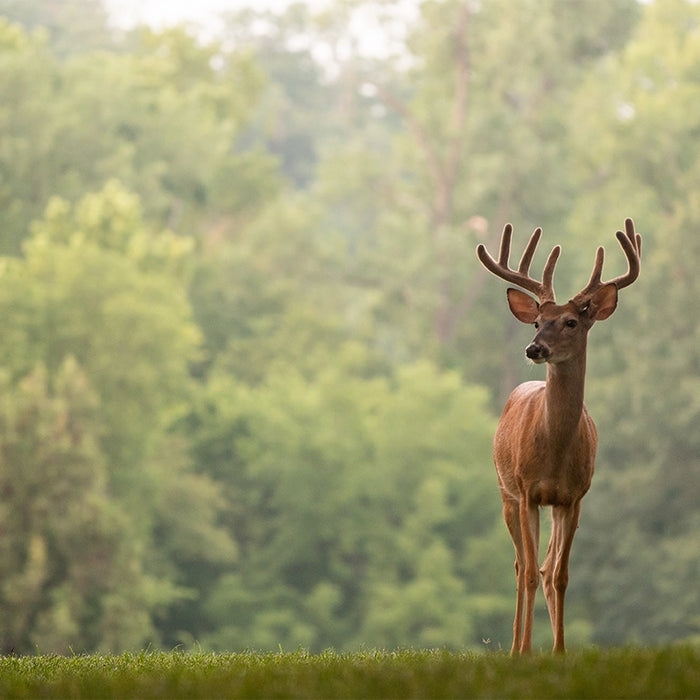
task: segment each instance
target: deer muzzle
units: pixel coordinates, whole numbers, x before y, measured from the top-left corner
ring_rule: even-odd
[[[526,347],[526,357],[536,363],[546,362],[551,354],[551,351],[548,346],[535,340]]]

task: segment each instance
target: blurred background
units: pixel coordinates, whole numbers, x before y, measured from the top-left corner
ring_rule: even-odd
[[[490,442],[505,398],[518,381],[543,377],[543,369],[527,366],[523,352],[533,333],[506,310],[505,284],[485,273],[473,253],[479,241],[494,250],[505,222],[513,222],[517,254],[536,225],[545,229],[534,273],[555,243],[564,247],[554,283],[561,300],[574,295],[588,279],[597,245],[607,246],[606,278],[626,269],[614,233],[630,215],[644,239],[642,274],[608,322],[597,324],[590,337],[587,403],[601,433],[597,470],[573,548],[566,623],[569,645],[700,641],[700,323],[700,4],[686,0],[475,0],[279,2],[120,3],[95,0],[0,0],[0,538],[0,651],[7,653],[116,651],[144,648],[230,650],[427,647],[509,649],[515,600],[512,546],[502,519]],[[540,594],[535,645],[549,648],[552,634]]]

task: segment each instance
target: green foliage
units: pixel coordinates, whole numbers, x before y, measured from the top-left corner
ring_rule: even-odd
[[[591,76],[577,97],[581,102],[594,99],[598,107],[579,122],[580,137],[590,139],[591,129],[606,136],[593,148],[586,148],[584,179],[595,182],[576,212],[580,229],[607,225],[623,196],[638,213],[644,227],[643,275],[637,287],[621,294],[621,310],[592,349],[595,377],[589,384],[589,401],[606,430],[601,432],[599,488],[591,493],[592,527],[620,531],[605,553],[594,554],[600,543],[587,541],[583,555],[599,563],[589,569],[581,586],[602,591],[592,597],[595,610],[616,610],[607,627],[597,630],[594,638],[607,644],[630,640],[694,638],[700,629],[695,609],[686,594],[696,573],[684,554],[694,537],[699,495],[695,475],[698,465],[700,421],[696,388],[699,362],[698,324],[687,320],[694,315],[698,293],[697,266],[700,250],[693,232],[700,224],[700,202],[694,184],[698,177],[697,115],[686,106],[700,95],[700,54],[697,43],[700,10],[694,2],[669,2],[649,5],[632,38],[619,55],[600,69],[613,86],[602,93],[603,82]],[[647,614],[648,601],[662,596],[675,601],[672,612]],[[611,583],[608,561],[618,562],[626,574]],[[657,579],[646,573],[661,564],[671,574]],[[620,164],[617,173],[609,170],[610,163]],[[625,321],[633,316],[640,320],[635,325]]]
[[[3,534],[0,566],[5,572],[1,596],[3,612],[2,648],[5,652],[33,648],[68,653],[71,640],[80,640],[85,647],[112,649],[137,648],[152,635],[148,617],[150,602],[144,589],[148,581],[137,577],[138,554],[133,541],[122,536],[128,515],[109,498],[106,462],[98,444],[104,427],[98,409],[98,398],[74,359],[68,356],[50,379],[46,370],[41,364],[14,387],[4,376],[0,425],[1,465],[3,502],[0,523]]]
[[[19,23],[29,30],[45,32],[48,36],[53,51],[60,56],[76,53],[85,53],[110,46],[113,42],[108,27],[108,15],[103,3],[99,0],[62,0],[58,3],[53,0],[0,0],[0,15],[13,22]]]
[[[16,253],[30,221],[41,216],[51,196],[58,195],[72,201],[116,178],[140,196],[148,217],[178,232],[191,232],[214,209],[218,216],[245,215],[260,208],[264,199],[273,196],[278,186],[274,158],[262,152],[238,152],[236,144],[262,86],[262,76],[250,58],[244,54],[224,55],[213,45],[204,47],[180,28],[157,34],[145,30],[134,35],[130,53],[93,52],[61,62],[50,52],[41,34],[26,36],[19,27],[0,19],[0,65],[4,77],[0,97],[5,107],[0,113],[0,212],[4,251]]]
[[[507,219],[519,240],[544,226],[543,249],[558,243],[564,248],[555,283],[560,299],[575,293],[587,280],[595,248],[608,244],[606,277],[623,264],[612,232],[631,214],[645,239],[641,279],[622,293],[617,314],[591,334],[587,401],[601,437],[594,482],[573,551],[567,632],[572,645],[697,640],[699,176],[697,3],[590,0],[426,1],[387,56],[366,56],[350,33],[359,16],[375,13],[382,31],[392,32],[392,3],[336,2],[321,11],[294,5],[281,15],[251,11],[230,16],[220,41],[204,41],[181,28],[113,34],[93,0],[0,2],[0,614],[2,652],[116,651],[198,644],[207,650],[508,646],[514,605],[513,552],[501,516],[489,449],[497,415],[505,395],[534,371],[519,360],[531,332],[514,324],[501,289],[476,262],[477,241],[492,247]],[[472,657],[416,655],[416,669]],[[538,610],[536,645],[550,644],[546,611]],[[159,660],[168,665],[176,656],[108,657],[112,664]],[[230,657],[284,668],[285,657]],[[478,677],[504,676],[501,668],[476,666]]]
[[[319,648],[357,644],[371,637],[390,647],[404,641],[418,645],[479,643],[468,619],[449,612],[469,606],[460,563],[466,538],[477,536],[500,512],[491,472],[482,468],[489,459],[489,438],[495,424],[487,409],[487,394],[480,388],[464,386],[456,373],[442,373],[428,363],[399,367],[393,378],[365,376],[365,362],[359,347],[347,345],[335,361],[310,380],[291,367],[274,368],[263,383],[249,388],[213,374],[207,399],[195,420],[195,461],[223,484],[231,509],[231,530],[242,556],[235,574],[222,578],[212,593],[207,615],[220,629],[200,641],[215,648],[270,648],[275,639],[286,645]],[[430,612],[424,602],[433,596],[439,608]],[[422,607],[422,619],[414,615]]]
[[[151,430],[161,427],[160,413],[174,410],[187,393],[187,363],[194,355],[199,332],[191,324],[184,288],[174,285],[170,274],[140,269],[139,261],[130,259],[117,249],[126,245],[126,240],[117,241],[114,234],[139,236],[132,211],[122,212],[127,224],[123,228],[113,210],[120,206],[133,207],[136,200],[119,200],[120,191],[110,187],[103,193],[105,216],[98,215],[96,224],[89,221],[95,199],[89,194],[78,207],[74,221],[57,200],[49,209],[48,220],[36,226],[37,235],[25,245],[25,258],[7,259],[0,283],[0,308],[8,320],[6,330],[8,341],[0,351],[0,363],[15,376],[26,374],[39,361],[52,372],[71,354],[86,371],[103,401],[101,408],[108,428],[101,441],[113,464],[128,469],[134,462],[133,451],[147,447]],[[61,240],[68,227],[74,231],[66,243]],[[103,240],[93,235],[97,227]]]
[[[1,362],[5,372],[7,411],[0,437],[5,442],[3,472],[7,502],[3,528],[8,532],[18,529],[4,557],[3,569],[14,574],[5,580],[5,611],[15,610],[16,622],[6,627],[3,649],[67,652],[69,648],[114,650],[137,647],[159,638],[152,623],[154,612],[186,594],[176,585],[177,572],[162,567],[148,552],[154,545],[152,527],[165,527],[172,516],[164,503],[217,513],[220,506],[208,481],[182,470],[177,488],[170,485],[159,462],[170,440],[167,431],[190,392],[187,360],[194,357],[198,334],[191,322],[184,288],[178,285],[172,271],[182,247],[163,246],[163,235],[148,235],[139,217],[138,200],[113,183],[98,195],[87,195],[73,210],[65,201],[53,200],[45,221],[38,223],[21,259],[6,259],[0,281],[0,305],[8,318]],[[202,558],[198,549],[205,543],[218,545],[210,559],[218,561],[234,548],[224,532],[219,534],[210,514],[201,520],[170,529],[159,544],[169,550],[190,540],[189,551],[179,552],[186,561]]]

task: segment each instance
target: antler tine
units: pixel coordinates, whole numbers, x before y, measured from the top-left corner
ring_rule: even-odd
[[[573,300],[578,301],[583,300],[594,293],[599,288],[603,285],[601,278],[605,254],[604,248],[601,245],[597,250],[596,257],[592,273],[588,283],[576,296]]]
[[[529,268],[541,236],[542,231],[541,227],[537,227],[531,236],[519,263],[518,272],[525,275],[529,275]]]
[[[554,270],[562,248],[557,244],[551,251],[546,262],[543,272],[543,278],[542,283],[551,301],[555,301],[555,296],[553,288],[553,280]]]
[[[498,265],[505,268],[508,268],[509,262],[510,252],[512,237],[512,224],[507,223],[504,227],[501,238],[499,253]]]
[[[512,225],[507,223],[503,230],[500,245],[498,262],[489,254],[483,244],[479,244],[477,248],[477,255],[482,264],[493,274],[526,290],[536,295],[542,303],[555,300],[552,282],[555,265],[560,252],[559,246],[555,247],[550,254],[546,263],[542,283],[529,276],[529,268],[531,263],[542,232],[542,228],[537,228],[532,234],[521,259],[517,271],[509,268],[509,260],[512,235]]]
[[[626,256],[628,263],[628,269],[626,273],[610,281],[617,286],[618,290],[630,285],[636,280],[639,275],[641,266],[641,235],[636,233],[633,220],[630,218],[625,219],[625,232],[617,231],[616,236]]]
[[[575,296],[574,301],[583,303],[601,287],[607,284],[615,284],[618,290],[630,285],[636,280],[639,275],[641,266],[641,235],[635,232],[634,221],[628,217],[625,221],[625,232],[617,231],[616,236],[625,254],[628,264],[627,272],[607,282],[602,282],[602,271],[604,260],[604,247],[599,247],[596,254],[596,259],[591,277],[585,288]]]

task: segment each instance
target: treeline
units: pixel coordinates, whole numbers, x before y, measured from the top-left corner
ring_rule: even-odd
[[[317,15],[299,4],[280,16],[250,11],[229,15],[222,41],[203,43],[186,29],[115,31],[97,0],[0,2],[0,273],[0,598],[2,651],[58,653],[199,645],[212,650],[387,647],[495,648],[509,644],[514,602],[513,552],[502,519],[489,445],[504,397],[519,380],[539,376],[521,360],[529,334],[508,317],[502,286],[488,279],[473,255],[477,241],[493,247],[506,220],[514,222],[516,241],[543,225],[545,243],[564,248],[555,283],[562,298],[584,285],[597,244],[608,246],[607,275],[624,265],[613,234],[630,215],[645,238],[642,276],[609,323],[597,326],[591,339],[587,401],[602,434],[597,469],[573,552],[567,632],[572,645],[697,639],[698,507],[700,330],[697,318],[699,239],[700,6],[689,1],[635,2],[428,1],[394,52],[376,58],[360,52],[346,33],[363,2],[337,4]],[[545,609],[538,620],[539,644],[550,645]]]

